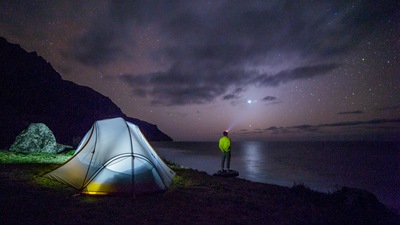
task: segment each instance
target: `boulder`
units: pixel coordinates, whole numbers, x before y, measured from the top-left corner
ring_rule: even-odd
[[[9,150],[13,152],[30,153],[44,152],[47,153],[58,153],[64,150],[66,146],[57,143],[55,137],[53,133],[45,124],[41,123],[32,123],[28,128],[20,133],[16,138],[15,142],[11,146]]]

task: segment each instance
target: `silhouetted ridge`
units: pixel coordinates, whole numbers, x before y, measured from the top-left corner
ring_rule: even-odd
[[[39,122],[44,123],[53,131],[56,138],[59,143],[76,146],[77,142],[90,128],[95,121],[108,118],[121,117],[139,126],[143,133],[149,141],[171,141],[172,139],[157,128],[157,126],[138,119],[128,117],[108,98],[88,87],[81,86],[69,81],[63,80],[60,76],[49,63],[35,52],[28,53],[17,44],[11,44],[5,39],[0,36],[0,81],[1,85],[0,100],[2,107],[0,107],[0,128],[2,132],[0,134],[0,149],[7,148],[13,143],[16,136],[31,123],[35,123]]]

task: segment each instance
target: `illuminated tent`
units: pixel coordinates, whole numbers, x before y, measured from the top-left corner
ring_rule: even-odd
[[[116,193],[134,193],[153,192],[167,189],[171,183],[174,176],[175,172],[169,168],[150,145],[145,138],[137,126],[120,118],[116,118],[96,121],[82,140],[72,158],[58,168],[46,174],[45,176],[58,181],[72,186],[78,189],[85,194],[98,194],[102,195]]]

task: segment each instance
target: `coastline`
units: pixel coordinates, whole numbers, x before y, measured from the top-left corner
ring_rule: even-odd
[[[291,188],[254,182],[238,178],[230,178],[216,177],[191,169],[174,169],[178,173],[169,190],[159,193],[139,195],[134,198],[130,196],[98,196],[76,195],[75,189],[40,176],[58,165],[52,164],[2,164],[0,166],[0,173],[2,193],[7,193],[0,196],[0,209],[3,214],[3,220],[10,224],[123,224],[131,223],[138,224],[400,224],[400,216],[389,209],[377,200],[374,195],[364,190],[345,188],[330,194],[315,192],[299,184]]]

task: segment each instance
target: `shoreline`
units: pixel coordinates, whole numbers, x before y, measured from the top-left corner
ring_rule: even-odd
[[[77,193],[75,189],[40,176],[59,165],[53,164],[1,164],[0,166],[0,174],[2,193],[8,193],[0,196],[0,209],[3,213],[4,220],[11,224],[25,224],[29,223],[42,224],[124,224],[128,223],[149,224],[295,224],[400,224],[400,216],[379,202],[374,195],[364,190],[345,188],[330,194],[320,193],[299,185],[290,188],[281,186],[254,182],[239,178],[228,178],[212,176],[206,173],[187,168],[181,169],[174,169],[177,174],[170,188],[164,192],[151,194],[139,195],[134,198],[126,196],[96,196],[80,195],[73,197]]]

